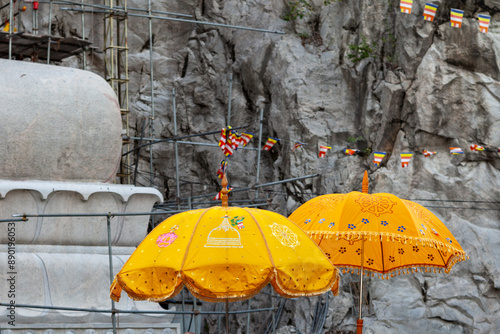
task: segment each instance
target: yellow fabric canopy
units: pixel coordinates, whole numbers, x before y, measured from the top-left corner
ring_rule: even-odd
[[[231,301],[247,299],[259,292],[269,282],[281,296],[288,297],[309,296],[318,295],[330,290],[337,294],[339,278],[338,269],[333,266],[319,247],[297,226],[285,217],[270,211],[248,208],[216,206],[206,209],[192,210],[175,215],[165,220],[150,233],[137,248],[116,276],[111,288],[111,299],[119,301],[122,288],[133,299],[156,301],[163,301],[176,295],[184,285],[197,297],[207,301]]]

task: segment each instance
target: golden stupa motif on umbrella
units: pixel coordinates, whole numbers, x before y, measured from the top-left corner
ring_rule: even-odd
[[[285,297],[293,297],[319,295],[331,289],[335,294],[338,289],[338,269],[333,266],[319,247],[296,225],[285,217],[271,211],[249,208],[227,207],[227,188],[225,194],[223,189],[223,205],[204,209],[192,210],[174,215],[161,223],[147,236],[130,257],[116,276],[111,288],[111,298],[118,302],[122,289],[133,299],[156,301],[163,301],[174,296],[185,286],[197,297],[209,301],[231,301],[247,299],[259,292],[269,282],[279,294]]]

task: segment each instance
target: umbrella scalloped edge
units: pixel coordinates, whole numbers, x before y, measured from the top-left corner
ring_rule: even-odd
[[[277,278],[278,274],[275,268],[274,273],[267,278],[259,287],[247,293],[236,293],[230,294],[224,293],[220,294],[216,294],[206,290],[199,289],[187,279],[182,279],[182,283],[170,294],[159,297],[152,297],[146,298],[138,296],[131,290],[127,288],[125,284],[121,285],[119,275],[116,276],[110,288],[110,298],[116,302],[119,302],[122,290],[123,289],[132,300],[146,300],[152,302],[161,302],[174,297],[186,286],[191,293],[198,298],[204,301],[211,302],[225,302],[227,298],[232,302],[244,300],[251,298],[260,292],[267,284],[271,283],[277,293],[281,296],[287,298],[316,296],[331,290],[335,297],[339,292],[340,270],[335,267],[335,272],[327,287],[316,291],[307,293],[301,292],[294,292],[287,289],[282,286]]]
[[[424,268],[420,270],[427,272],[433,268],[438,268],[443,269],[448,274],[454,264],[470,259],[462,248],[458,249],[452,245],[435,240],[426,238],[418,238],[383,232],[343,232],[335,231],[331,232],[319,231],[309,231],[305,232],[313,239],[326,238],[336,238],[336,240],[344,239],[344,240],[353,242],[361,240],[364,236],[364,241],[375,242],[379,241],[382,242],[384,237],[389,241],[418,246],[419,245],[426,247],[434,248],[447,254],[452,254],[449,259],[445,267],[428,265],[417,265],[419,264],[401,266],[385,272],[381,272],[367,269],[363,270],[384,275],[390,273],[392,278],[393,273],[401,270],[414,268]],[[338,265],[339,268],[358,269],[360,268],[356,266],[346,266]]]

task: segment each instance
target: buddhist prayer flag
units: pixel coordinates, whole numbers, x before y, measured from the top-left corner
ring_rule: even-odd
[[[217,177],[221,179],[222,179],[224,174],[226,170],[227,165],[227,161],[226,160],[222,160],[220,164],[220,166],[217,172]]]
[[[358,149],[350,149],[346,148],[345,150],[344,148],[344,153],[347,155],[353,155],[361,151],[357,150]]]
[[[475,145],[471,145],[470,148],[471,151],[483,151],[486,149],[482,146],[481,146],[474,144]]]
[[[402,13],[406,13],[411,14],[413,0],[401,0],[400,3],[400,8]]]
[[[455,155],[464,154],[464,153],[460,147],[450,147],[450,153]]]
[[[219,191],[213,199],[214,200],[221,200],[222,196],[222,191],[223,190]],[[228,186],[228,193],[234,188],[229,188]]]
[[[235,151],[237,150],[240,144],[241,136],[238,132],[231,130],[230,132],[230,136],[229,136],[232,149]]]
[[[429,157],[433,155],[436,155],[437,153],[438,152],[423,150],[423,153],[424,157]]]
[[[384,157],[385,157],[386,153],[387,152],[379,152],[375,151],[374,154],[374,158],[373,163],[378,166],[379,166]]]
[[[324,158],[326,154],[327,151],[331,149],[331,147],[325,146],[321,146],[320,144],[319,151],[319,158]]]
[[[430,3],[426,3],[425,6],[422,18],[427,21],[433,21],[437,11],[438,5],[435,5]]]
[[[226,142],[226,128],[222,128],[221,133],[220,139],[218,145],[222,148],[220,149],[224,150]]]
[[[280,139],[276,138],[269,137],[264,147],[263,146],[263,150],[270,151],[271,149]]]
[[[478,14],[479,26],[480,31],[483,33],[487,33],[490,22],[490,16]]]
[[[401,155],[401,160],[402,168],[408,167],[408,165],[413,154],[412,152],[402,152]]]
[[[240,144],[243,144],[243,147],[245,147],[253,137],[255,135],[252,133],[246,133],[244,131],[241,135],[240,140]]]
[[[295,142],[293,149],[292,147],[292,152],[296,149],[304,145],[307,145],[304,143],[300,142],[296,141],[298,142]]]
[[[450,23],[452,27],[461,28],[463,16],[464,11],[456,9],[451,9],[450,19]]]

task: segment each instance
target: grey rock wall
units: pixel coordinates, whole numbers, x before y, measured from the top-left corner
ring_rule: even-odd
[[[233,73],[231,126],[249,125],[248,130],[257,132],[260,107],[264,108],[263,142],[269,135],[282,139],[272,151],[262,153],[259,183],[319,173],[319,177],[276,186],[267,195],[272,203],[270,208],[287,216],[303,202],[319,194],[360,190],[363,170],[369,170],[371,193],[390,192],[407,199],[442,200],[438,201],[419,201],[442,219],[470,256],[470,260],[457,264],[449,274],[419,274],[400,276],[387,280],[368,279],[369,303],[366,307],[365,333],[493,333],[500,330],[498,293],[500,264],[496,252],[499,242],[499,181],[500,156],[495,152],[469,152],[468,145],[479,144],[495,150],[500,144],[499,29],[495,20],[499,19],[500,1],[435,1],[440,7],[434,23],[424,22],[420,17],[425,1],[414,0],[413,14],[401,14],[398,1],[342,0],[326,5],[321,0],[314,0],[305,18],[289,22],[282,19],[289,9],[288,1],[229,0],[177,2],[153,1],[154,9],[194,14],[200,20],[285,31],[285,35],[262,33],[159,20],[153,22],[154,94],[155,107],[154,134],[160,138],[173,137],[172,89],[176,89],[178,133],[182,135],[219,130],[226,123],[229,88],[229,73]],[[132,17],[129,21],[131,132],[139,135],[144,120],[151,116],[151,95],[147,20]],[[180,146],[180,178],[194,183],[180,185],[181,196],[216,192],[220,183],[215,174],[223,155],[217,147]],[[356,306],[350,287],[358,277],[344,274],[341,295],[330,300],[324,331],[349,331],[355,328]],[[174,145],[165,143],[153,147],[154,184],[170,199],[176,199]],[[257,154],[253,151],[238,151],[231,160],[228,172],[231,186],[242,187],[255,184]],[[286,333],[292,327],[309,334],[315,301],[301,300],[289,302],[280,324]],[[385,151],[389,154],[379,168],[372,165],[372,155],[348,157],[341,152],[345,147]],[[69,34],[79,27],[79,16],[55,10],[61,32]],[[400,168],[399,152],[408,150],[419,153],[423,148],[440,152],[430,159],[416,153],[407,169]],[[351,45],[361,45],[364,40],[374,48],[370,56],[356,63],[350,61]],[[465,9],[463,27],[458,29],[449,26],[449,8]],[[478,33],[477,13],[490,13],[492,20],[489,34]],[[100,19],[94,18],[93,26],[86,27],[96,46],[102,45]],[[102,56],[96,53],[88,59],[92,70],[102,74]],[[141,150],[140,170],[149,170],[150,151]],[[326,159],[318,159],[317,144],[333,146]],[[460,157],[448,154],[449,146],[460,146],[466,153]],[[232,321],[235,334],[245,329],[245,320]],[[198,138],[200,142],[217,143],[218,135]],[[81,66],[81,59],[73,58],[63,63],[67,66]],[[295,139],[309,144],[291,153]],[[253,198],[254,192],[233,194],[235,199]],[[129,7],[146,7],[142,1],[129,1]],[[212,333],[216,327],[214,317],[207,320]],[[263,320],[252,316],[253,326]],[[149,186],[147,178],[139,178],[139,182]]]

